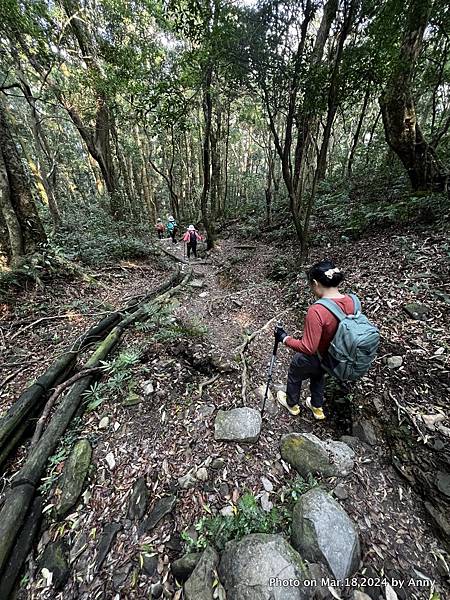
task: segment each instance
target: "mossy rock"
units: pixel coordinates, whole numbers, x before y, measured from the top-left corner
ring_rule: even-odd
[[[65,464],[61,486],[62,493],[57,508],[57,512],[60,517],[65,517],[75,505],[80,497],[90,466],[92,455],[92,447],[87,439],[81,439],[74,446],[68,460]]]

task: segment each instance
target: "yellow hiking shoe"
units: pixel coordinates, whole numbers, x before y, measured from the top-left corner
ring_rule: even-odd
[[[323,420],[326,418],[322,408],[319,408],[312,406],[310,397],[307,397],[305,403],[307,407],[311,410],[316,420]]]
[[[297,416],[300,412],[300,408],[298,404],[291,406],[287,403],[287,395],[284,391],[280,390],[277,393],[277,399],[279,403],[289,411],[292,415]]]

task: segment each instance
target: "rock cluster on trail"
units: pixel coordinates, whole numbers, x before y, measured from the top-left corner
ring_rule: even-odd
[[[62,517],[66,516],[75,505],[80,497],[84,483],[88,473],[92,455],[92,447],[87,439],[80,439],[74,446],[64,469],[61,486],[62,493],[57,508],[58,515]]]
[[[247,407],[237,408],[226,411],[219,410],[215,420],[215,431],[214,436],[216,441],[233,441],[245,443],[252,443],[257,441],[261,430],[261,416],[258,410]]]
[[[323,441],[314,435],[309,433],[300,434],[294,433],[283,435],[281,442],[281,455],[283,459],[292,466],[303,476],[314,475],[318,474],[326,477],[337,476],[347,476],[351,471],[354,464],[354,451],[344,443],[331,440]]]
[[[253,534],[245,536],[241,541],[232,541],[227,544],[221,558],[218,571],[221,582],[225,589],[227,600],[300,600],[313,597],[310,589],[302,586],[301,582],[308,578],[308,571],[301,557],[286,541],[282,536],[267,534]],[[299,584],[285,587],[275,582],[270,583],[270,579],[297,580]]]
[[[338,580],[351,576],[359,567],[361,557],[358,533],[352,521],[338,503],[328,494],[320,488],[315,488],[301,496],[294,508],[292,527],[292,544],[308,561],[323,561]]]

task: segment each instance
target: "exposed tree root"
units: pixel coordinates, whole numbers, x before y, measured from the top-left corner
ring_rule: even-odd
[[[204,388],[213,383],[219,378],[219,374],[218,373],[216,374],[210,378],[201,382],[198,389],[198,397],[201,398],[203,393]]]

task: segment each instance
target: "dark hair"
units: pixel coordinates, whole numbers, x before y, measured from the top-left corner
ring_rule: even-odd
[[[325,274],[326,272],[336,268],[336,267],[333,261],[326,259],[315,264],[311,267],[307,273],[307,277],[310,284],[315,280],[322,284],[323,286],[328,287],[336,287],[343,281],[344,277],[344,273],[340,271],[334,272],[331,277]]]

